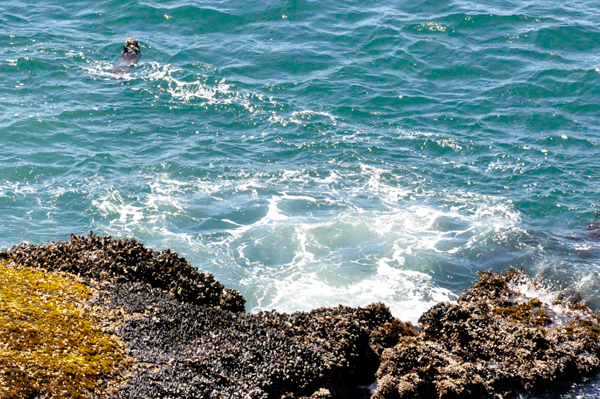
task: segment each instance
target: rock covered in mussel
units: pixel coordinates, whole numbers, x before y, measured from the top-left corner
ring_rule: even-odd
[[[127,315],[117,334],[131,351],[131,355],[136,361],[132,378],[119,389],[119,397],[138,398],[238,398],[242,399],[277,398],[368,398],[371,392],[359,386],[373,383],[379,362],[379,355],[386,345],[394,345],[403,334],[414,335],[411,324],[398,322],[383,304],[373,304],[364,308],[342,306],[288,314],[268,310],[257,314],[237,313],[180,302],[140,285],[130,286],[114,285],[114,291],[107,290],[97,300],[101,307],[109,306],[120,309]],[[388,334],[392,336],[392,342],[385,339]]]
[[[113,239],[109,236],[98,236],[91,232],[86,236],[77,236],[72,234],[70,241],[59,241],[41,245],[34,245],[25,243],[14,246],[0,256],[23,266],[39,268],[49,271],[61,271],[101,280],[116,280],[123,283],[140,282],[168,291],[170,295],[181,301],[233,311],[244,311],[245,300],[238,291],[228,288],[214,279],[213,275],[208,273],[200,273],[183,258],[168,249],[160,252],[145,247],[134,239]]]
[[[511,270],[503,275],[485,272],[474,286],[454,303],[439,303],[419,318],[420,334],[414,337],[402,337],[397,345],[383,352],[378,373],[378,387],[373,399],[424,398],[511,398],[525,392],[538,393],[550,389],[557,384],[596,374],[600,367],[600,316],[577,302],[561,298],[559,292],[554,292],[527,278],[522,271]]]
[[[541,393],[561,383],[595,375],[600,369],[600,315],[581,304],[528,278],[523,271],[510,270],[504,274],[485,272],[472,288],[453,303],[439,303],[422,315],[416,327],[394,318],[384,304],[373,304],[361,309],[343,306],[289,314],[272,311],[249,314],[244,312],[244,300],[240,293],[225,287],[208,274],[199,273],[184,259],[169,250],[159,252],[146,248],[135,240],[97,236],[91,233],[87,236],[72,236],[70,241],[40,245],[22,244],[0,253],[5,264],[18,268],[25,266],[77,274],[94,292],[89,303],[106,317],[106,327],[124,344],[134,362],[127,380],[114,390],[114,398],[170,398],[311,399],[492,398],[514,398],[523,393]],[[366,388],[376,377],[378,387],[373,394]]]

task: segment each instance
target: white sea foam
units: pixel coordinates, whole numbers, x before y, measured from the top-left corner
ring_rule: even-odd
[[[286,115],[281,115],[273,111],[268,119],[271,123],[280,125],[284,127],[290,124],[305,125],[308,123],[319,121],[325,121],[332,126],[336,126],[338,124],[338,120],[331,112],[308,110],[302,110],[300,111],[294,111],[290,114]]]
[[[5,181],[4,183],[0,183],[0,195],[5,195],[9,193],[14,194],[20,195],[24,195],[35,194],[37,191],[37,189],[28,183],[13,182]]]
[[[244,107],[252,114],[264,112],[265,106],[272,106],[278,104],[273,98],[257,93],[236,89],[234,84],[223,79],[214,82],[206,76],[198,75],[187,76],[185,71],[171,64],[163,64],[154,61],[141,63],[127,71],[114,72],[116,64],[106,61],[92,61],[86,60],[87,64],[83,68],[89,75],[107,80],[117,79],[126,81],[138,80],[152,84],[144,88],[157,98],[163,93],[168,93],[175,102],[184,103],[196,102],[200,107],[210,105],[229,105],[234,104]],[[136,86],[131,90],[140,90]]]
[[[134,231],[140,226],[147,228],[164,227],[167,218],[186,213],[184,203],[189,192],[189,183],[170,178],[165,174],[159,174],[149,178],[147,184],[150,193],[143,195],[141,192],[133,198],[124,197],[117,188],[112,187],[92,202],[92,206],[105,218],[109,221],[111,230],[116,233],[122,230],[130,233]],[[222,186],[206,184],[195,187],[196,190],[200,190],[208,194],[217,191]]]
[[[223,79],[215,86],[208,86],[199,80],[191,82],[183,82],[169,76],[166,80],[169,84],[167,91],[176,99],[186,102],[196,99],[206,100],[207,104],[213,104],[217,103],[224,104],[231,104],[236,97],[231,95],[231,86]]]
[[[422,313],[432,306],[440,301],[449,301],[454,299],[453,293],[448,290],[436,286],[431,277],[423,273],[391,267],[381,258],[380,264],[372,275],[360,281],[340,285],[326,281],[316,272],[303,272],[301,268],[282,279],[274,279],[270,281],[263,281],[263,287],[259,292],[265,295],[258,298],[256,306],[250,310],[255,311],[273,308],[282,311],[290,312],[298,310],[308,310],[323,306],[336,306],[340,304],[355,306],[363,306],[373,302],[384,302],[390,307],[393,313],[403,319],[415,322]],[[301,262],[313,262],[317,259],[309,253],[305,253],[293,259]],[[271,298],[267,295],[274,292]]]
[[[337,120],[331,113],[327,112],[316,111],[308,110],[301,111],[294,111],[288,121],[298,124],[304,124],[308,120],[312,119],[316,116],[320,116],[325,117],[329,119],[333,125],[337,125]]]
[[[389,170],[364,165],[358,174],[339,171],[317,174],[296,170],[278,174],[242,173],[237,180],[176,179],[166,174],[147,175],[146,189],[136,190],[136,197],[126,197],[113,186],[93,202],[94,212],[109,223],[104,229],[116,235],[131,235],[158,238],[160,247],[183,248],[187,258],[200,269],[215,273],[219,279],[240,289],[248,299],[248,310],[255,311],[275,308],[281,311],[307,310],[315,307],[342,305],[364,306],[375,301],[383,301],[402,319],[415,321],[421,313],[439,301],[453,300],[453,293],[438,283],[452,276],[440,275],[441,280],[429,270],[432,262],[460,259],[465,251],[484,244],[487,239],[519,231],[519,214],[508,199],[465,192],[439,192],[406,187],[389,180]],[[205,232],[202,228],[181,231],[178,227],[182,222],[190,226],[212,220],[211,229]],[[209,213],[200,219],[192,213],[200,206]],[[256,216],[238,217],[250,211]]]
[[[598,278],[596,273],[591,273],[580,280],[574,287],[576,291],[567,292],[562,288],[557,288],[545,282],[524,275],[520,276],[518,280],[510,283],[509,288],[520,294],[514,298],[517,303],[525,303],[532,299],[537,299],[542,302],[541,308],[552,318],[553,322],[546,327],[550,328],[558,328],[571,325],[576,324],[581,320],[589,319],[591,310],[588,308],[581,308],[570,306],[571,300],[575,298],[569,298],[569,293],[578,295],[585,292],[586,288],[590,283],[597,287],[597,281],[592,282]]]
[[[151,194],[146,197],[145,204],[145,208],[160,211],[166,206],[174,209],[176,214],[185,212],[182,202],[183,198],[178,194],[184,191],[186,183],[178,180],[172,179],[165,175],[161,175],[151,180],[148,184],[151,190]]]
[[[442,24],[435,22],[427,22],[420,25],[419,24],[419,28],[430,31],[435,32],[445,32],[448,28],[448,27]]]
[[[449,290],[437,286],[431,275],[407,267],[406,256],[411,258],[411,265],[422,263],[420,258],[423,253],[436,254],[441,259],[475,243],[484,235],[494,233],[494,222],[485,223],[476,216],[466,216],[476,224],[481,224],[479,228],[472,226],[465,229],[440,231],[435,226],[435,221],[442,217],[459,219],[464,223],[465,215],[453,210],[445,211],[423,205],[417,205],[385,212],[351,211],[347,214],[333,216],[329,219],[317,218],[288,218],[276,207],[285,199],[284,195],[270,199],[267,215],[254,225],[236,229],[233,235],[243,239],[242,235],[253,236],[255,231],[263,240],[265,234],[275,234],[289,230],[289,236],[270,246],[264,246],[265,257],[272,256],[269,252],[281,247],[295,248],[294,256],[286,263],[276,268],[269,267],[242,252],[239,257],[253,268],[242,283],[247,286],[260,287],[257,291],[257,301],[252,311],[275,308],[286,311],[305,310],[318,306],[332,306],[340,303],[351,305],[365,305],[374,301],[383,301],[402,319],[415,321],[421,313],[439,301],[452,300],[454,296]],[[446,242],[468,233],[470,240],[459,240],[449,246]],[[272,226],[268,232],[259,232],[259,226]],[[320,201],[311,197],[304,200],[312,202]]]
[[[161,91],[163,90],[170,94],[174,100],[186,103],[199,100],[199,106],[219,104],[222,105],[237,104],[242,106],[252,113],[261,112],[261,104],[273,103],[273,100],[259,93],[253,93],[242,90],[236,90],[233,84],[229,82],[225,79],[221,79],[217,82],[210,82],[207,76],[195,76],[195,79],[190,81],[184,78],[184,71],[171,65],[163,65],[152,61],[149,65],[150,70],[142,77],[146,80],[153,82],[155,81],[164,84],[164,86],[160,85],[155,90]]]
[[[139,225],[144,218],[145,214],[143,207],[125,203],[118,193],[113,192],[98,200],[92,200],[92,206],[96,208],[104,218],[109,219],[109,224],[108,228],[112,227],[114,232],[118,232],[123,231],[130,234],[135,226]],[[114,226],[118,226],[116,230]]]

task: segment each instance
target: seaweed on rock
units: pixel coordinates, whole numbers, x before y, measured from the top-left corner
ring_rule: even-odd
[[[200,273],[183,258],[168,249],[160,252],[146,248],[134,239],[113,239],[109,236],[97,236],[91,232],[86,236],[77,236],[72,234],[70,241],[58,241],[42,245],[22,244],[14,246],[0,256],[25,266],[35,267],[50,271],[63,271],[78,275],[102,280],[117,279],[123,282],[142,282],[167,291],[175,298],[182,301],[234,311],[244,311],[245,300],[239,292],[226,287],[214,279],[213,275],[208,273]]]
[[[370,395],[369,391],[359,387],[374,382],[380,354],[403,336],[417,334],[410,323],[403,323],[393,317],[385,304],[373,304],[365,308],[337,307],[287,314],[274,311],[249,314],[243,312],[244,299],[238,292],[224,287],[209,275],[196,272],[185,260],[169,250],[158,252],[145,248],[134,240],[96,236],[91,233],[87,236],[72,236],[70,241],[39,245],[23,244],[13,247],[0,255],[11,262],[52,271],[65,271],[84,277],[84,281],[97,292],[92,305],[105,309],[118,327],[114,332],[124,343],[135,361],[130,379],[119,388],[114,397],[229,398],[291,398],[310,397],[364,398]]]
[[[86,398],[103,396],[110,381],[118,382],[127,364],[127,360],[124,349],[112,335],[104,332],[98,318],[83,308],[91,293],[89,288],[69,278],[26,268],[10,268],[5,260],[0,263],[0,397],[8,399],[41,397],[52,398]]]

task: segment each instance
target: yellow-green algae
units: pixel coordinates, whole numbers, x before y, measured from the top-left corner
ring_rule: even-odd
[[[98,318],[84,309],[83,304],[91,294],[90,288],[67,277],[28,268],[15,268],[0,260],[0,398],[26,398],[45,394],[45,398],[86,398],[102,396],[111,378],[116,378],[126,361],[125,352],[116,340],[109,334],[102,331]]]
[[[509,307],[498,307],[494,309],[494,313],[511,321],[520,322],[526,322],[532,325],[536,325],[541,326],[553,324],[553,318],[542,308],[545,305],[537,298],[533,298],[528,301]]]

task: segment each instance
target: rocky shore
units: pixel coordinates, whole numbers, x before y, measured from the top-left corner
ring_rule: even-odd
[[[524,393],[545,393],[562,384],[593,376],[600,370],[600,316],[573,298],[547,288],[529,279],[522,271],[510,270],[504,274],[482,273],[480,280],[454,303],[440,303],[422,315],[417,326],[394,318],[385,304],[375,303],[363,308],[339,307],[287,314],[274,311],[246,314],[242,295],[214,280],[213,275],[201,273],[174,252],[149,250],[135,240],[90,235],[71,236],[71,240],[40,245],[22,244],[0,253],[4,275],[8,270],[45,272],[75,281],[89,291],[72,311],[95,319],[105,337],[97,342],[118,342],[113,363],[107,362],[107,351],[79,348],[91,363],[100,352],[111,369],[85,368],[70,371],[69,378],[100,381],[70,392],[69,397],[94,398],[304,398],[512,398]],[[14,348],[6,341],[0,357],[0,390],[4,397],[64,397],[35,383],[37,376],[16,370],[5,354]],[[0,308],[2,319],[11,321],[10,328],[0,324],[1,329],[26,336],[37,320],[29,320],[25,326],[9,305]],[[17,377],[22,388],[19,392],[9,390]],[[34,338],[43,343],[48,338],[40,334]],[[1,298],[4,304],[16,298]],[[57,281],[48,292],[60,285]],[[38,351],[30,356],[43,356]]]

